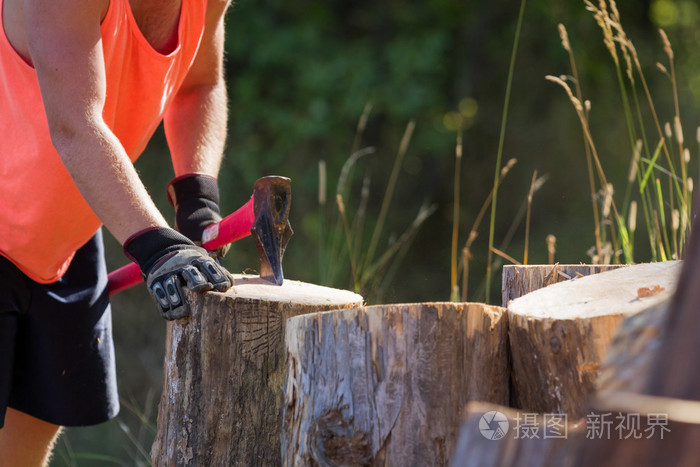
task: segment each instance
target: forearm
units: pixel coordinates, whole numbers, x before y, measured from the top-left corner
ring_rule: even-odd
[[[107,126],[100,122],[93,127],[84,131],[62,134],[58,131],[51,136],[64,164],[84,198],[98,217],[119,242],[123,244],[130,235],[147,228],[157,226],[166,227],[167,223],[152,201],[121,144]]]
[[[227,134],[227,97],[224,82],[221,78],[215,83],[196,86],[178,93],[169,107],[164,120],[165,131],[169,146],[176,176],[195,172],[206,173],[216,177],[219,171]]]

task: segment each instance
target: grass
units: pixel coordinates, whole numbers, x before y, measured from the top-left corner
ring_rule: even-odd
[[[624,198],[619,209],[614,197],[615,193],[614,185],[607,180],[591,130],[590,119],[590,101],[584,101],[571,44],[565,26],[559,25],[561,41],[570,58],[572,78],[549,76],[545,77],[564,89],[576,112],[582,128],[589,171],[589,181],[593,203],[595,250],[591,256],[593,264],[607,261],[631,263],[635,262],[634,240],[637,221],[637,205],[641,205],[652,261],[662,261],[681,258],[688,234],[693,182],[688,176],[689,151],[684,145],[673,50],[665,32],[659,29],[662,46],[668,61],[667,65],[658,63],[657,67],[669,80],[674,105],[673,126],[667,123],[662,127],[637,50],[623,28],[619,12],[614,0],[600,0],[597,5],[585,0],[586,9],[591,12],[602,33],[604,43],[613,61],[619,87],[621,103],[632,155]],[[608,238],[613,252],[605,251],[605,244]],[[653,141],[651,135],[655,132],[659,140]],[[597,205],[602,201],[602,211]]]
[[[380,302],[421,226],[437,210],[435,205],[425,204],[420,207],[413,221],[397,238],[383,243],[384,227],[389,216],[401,168],[410,144],[416,126],[414,121],[409,121],[402,136],[376,218],[372,218],[369,211],[370,185],[370,175],[364,175],[359,200],[354,197],[350,187],[353,174],[360,159],[376,152],[374,147],[362,147],[362,139],[372,107],[369,103],[359,119],[351,154],[342,167],[338,177],[336,193],[335,229],[323,228],[326,223],[328,206],[325,201],[326,180],[325,163],[320,163],[319,180],[319,217],[322,221],[319,234],[321,282],[328,285],[336,285],[343,266],[349,264],[350,272],[350,288],[363,295],[367,302]],[[364,242],[366,231],[372,226],[369,242]]]
[[[143,467],[151,465],[150,448],[156,433],[156,428],[152,420],[154,416],[156,391],[152,390],[147,394],[143,409],[134,399],[119,398],[123,410],[121,414],[113,420],[95,427],[83,428],[67,428],[59,439],[50,465],[55,467],[64,466],[72,467],[97,466],[130,466]],[[101,436],[121,438],[120,452],[92,452],[85,447],[95,442],[89,438]]]
[[[570,71],[560,76],[547,75],[546,79],[562,88],[573,106],[580,124],[587,169],[587,178],[592,211],[593,245],[587,252],[593,264],[621,263],[631,264],[637,261],[635,245],[638,223],[643,225],[652,261],[663,261],[681,258],[689,235],[693,181],[689,174],[690,152],[686,145],[681,117],[673,48],[665,32],[660,28],[659,37],[667,60],[666,64],[657,63],[655,68],[667,78],[673,102],[673,114],[663,126],[637,50],[625,31],[614,0],[600,0],[597,4],[584,0],[585,6],[602,32],[603,41],[613,62],[631,157],[629,174],[625,182],[608,180],[604,166],[606,154],[600,154],[591,125],[591,102],[585,99],[574,51],[565,26],[558,25],[561,44],[568,55]],[[502,259],[515,264],[521,263],[505,251],[512,233],[520,224],[520,215],[516,218],[500,247],[495,246],[495,222],[499,188],[505,175],[501,163],[514,70],[525,5],[523,0],[520,7],[509,67],[499,138],[493,187],[475,221],[459,259],[456,248],[459,213],[459,172],[461,161],[461,148],[456,160],[451,266],[450,299],[467,301],[469,286],[469,264],[473,257],[472,247],[487,206],[491,207],[487,266],[484,284],[476,294],[489,302],[493,271]],[[522,265],[529,262],[529,239],[533,194],[546,179],[539,180],[535,171],[523,208],[525,219],[525,236]],[[551,234],[546,240],[549,262],[554,263],[557,239]],[[700,127],[697,131],[698,152],[700,153]],[[462,277],[460,294],[458,282],[460,272]]]
[[[486,275],[486,301],[488,304],[490,297],[492,270],[492,254],[494,246],[494,237],[498,190],[500,181],[500,175],[504,141],[513,79],[519,41],[521,33],[524,14],[526,4],[526,0],[521,0],[520,8],[518,17],[512,50],[507,80],[498,146],[496,158],[496,167],[494,177],[494,184],[492,194],[491,213],[489,235],[489,246]]]

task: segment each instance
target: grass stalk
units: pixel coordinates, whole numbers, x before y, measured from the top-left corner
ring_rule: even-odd
[[[458,270],[462,273],[463,283],[461,301],[463,302],[467,301],[468,277],[468,269],[469,265],[468,260],[472,259],[471,250],[471,246],[478,236],[478,230],[489,206],[493,197],[493,186],[481,207],[469,232],[468,238],[462,250],[462,261]],[[499,178],[499,185],[503,180],[517,162],[516,158],[511,158],[501,170]]]
[[[132,433],[128,426],[124,423],[122,421],[118,420],[119,427],[124,433],[138,453],[149,466],[151,462],[151,456],[142,445],[136,438]]]
[[[673,50],[669,40],[664,30],[659,28],[659,33],[663,42],[665,51],[669,60],[670,75],[672,86],[672,91],[675,111],[674,124],[676,132],[676,139],[679,146],[678,148],[680,159],[681,172],[683,188],[683,201],[689,205],[688,198],[687,173],[684,152],[684,144],[682,128],[680,121],[680,109],[675,71],[675,63]]]
[[[517,265],[522,265],[522,263],[521,263],[506,253],[494,247],[491,250],[493,253],[505,259],[511,263]]]
[[[332,236],[329,240],[328,255],[328,271],[325,283],[334,284],[337,268],[342,265],[341,257],[342,253],[342,241],[341,234],[343,231],[342,220],[339,213],[336,220],[336,225]],[[353,152],[345,162],[341,169],[336,190],[336,199],[339,194],[344,198],[348,197],[349,189],[349,180],[353,170],[359,159],[375,152],[375,147],[367,147]]]
[[[475,231],[471,231],[469,238],[466,245],[462,250],[462,263],[463,267],[462,276],[462,280],[461,301],[466,302],[468,297],[469,275],[469,263],[472,258],[470,249],[471,245],[476,238],[477,234]]]
[[[358,291],[357,270],[353,253],[351,233],[347,217],[342,195],[336,194],[336,199],[340,216],[344,227],[346,240],[346,244],[351,265],[352,282],[356,292]]]
[[[584,141],[584,147],[586,158],[589,187],[593,212],[594,224],[594,235],[597,254],[600,256],[602,246],[601,239],[600,216],[598,208],[598,204],[596,198],[596,189],[595,176],[590,148],[587,143],[585,135],[583,135]],[[563,48],[568,52],[569,59],[572,75],[574,79],[575,93],[579,101],[583,102],[583,95],[575,59],[566,29],[563,24],[559,24],[558,27]]]
[[[326,254],[325,229],[326,221],[327,172],[325,160],[320,160],[318,166],[319,186],[318,193],[319,215],[319,227],[318,234],[319,238],[318,245],[319,250],[318,253],[318,265],[320,278],[320,281],[324,281],[327,277],[326,260],[325,262]]]
[[[535,170],[532,179],[527,199],[527,211],[526,215],[525,238],[524,255],[523,262],[524,266],[528,264],[528,251],[529,241],[530,225],[531,211],[532,201],[536,183],[537,177],[537,170]]]
[[[548,264],[555,264],[556,242],[556,237],[550,233],[545,239],[547,247],[548,253]]]
[[[661,222],[661,233],[662,233],[665,251],[670,253],[671,251],[666,220],[665,208],[663,194],[659,178],[656,178],[655,183],[655,189],[657,197],[658,207],[658,211]]]
[[[371,280],[377,275],[379,271],[386,267],[394,255],[406,244],[411,242],[420,227],[430,215],[434,213],[437,208],[435,205],[428,206],[422,205],[414,220],[407,230],[400,236],[398,240],[391,244],[379,259],[366,268],[361,271],[359,282],[359,289],[362,289]]]
[[[399,171],[408,148],[415,127],[415,123],[412,119],[408,124],[403,135],[386,190],[382,203],[376,226],[375,226],[368,249],[366,258],[363,266],[363,270],[367,267],[372,264],[378,243],[379,239],[381,235],[393,194],[398,177]]]
[[[526,0],[521,0],[515,34],[510,61],[501,124],[494,177],[493,198],[491,205],[491,213],[489,233],[489,245],[486,276],[486,303],[490,302],[490,294],[492,270],[492,249],[494,244],[495,222],[497,203],[497,199],[501,166],[507,119],[517,52],[524,14],[526,4]]]
[[[363,179],[363,183],[360,196],[361,196],[359,206],[353,222],[352,232],[352,236],[355,240],[354,243],[355,245],[353,254],[355,258],[356,264],[359,264],[361,255],[361,248],[364,235],[364,227],[367,215],[367,208],[369,200],[370,188],[370,184],[371,180],[368,174]]]
[[[634,239],[636,230],[637,212],[637,202],[633,200],[630,204],[630,209],[629,209],[627,226],[629,235],[630,257],[630,264],[634,263]]]
[[[454,187],[453,215],[451,255],[451,301],[455,302],[459,300],[458,273],[458,260],[457,256],[459,223],[460,195],[460,179],[462,155],[463,146],[462,143],[462,134],[460,130],[457,136],[457,143],[455,149],[455,164]]]

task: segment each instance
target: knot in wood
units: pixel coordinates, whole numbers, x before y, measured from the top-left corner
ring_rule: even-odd
[[[550,347],[553,354],[557,354],[561,351],[562,347],[562,344],[560,339],[556,336],[552,336],[550,340]]]

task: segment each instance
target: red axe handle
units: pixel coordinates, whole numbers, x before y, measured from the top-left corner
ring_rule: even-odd
[[[203,231],[203,247],[210,252],[220,247],[243,238],[251,234],[250,230],[255,222],[253,196],[250,200],[240,208],[217,223],[211,225]],[[108,274],[108,288],[110,297],[143,281],[139,266],[135,263],[131,263]]]

